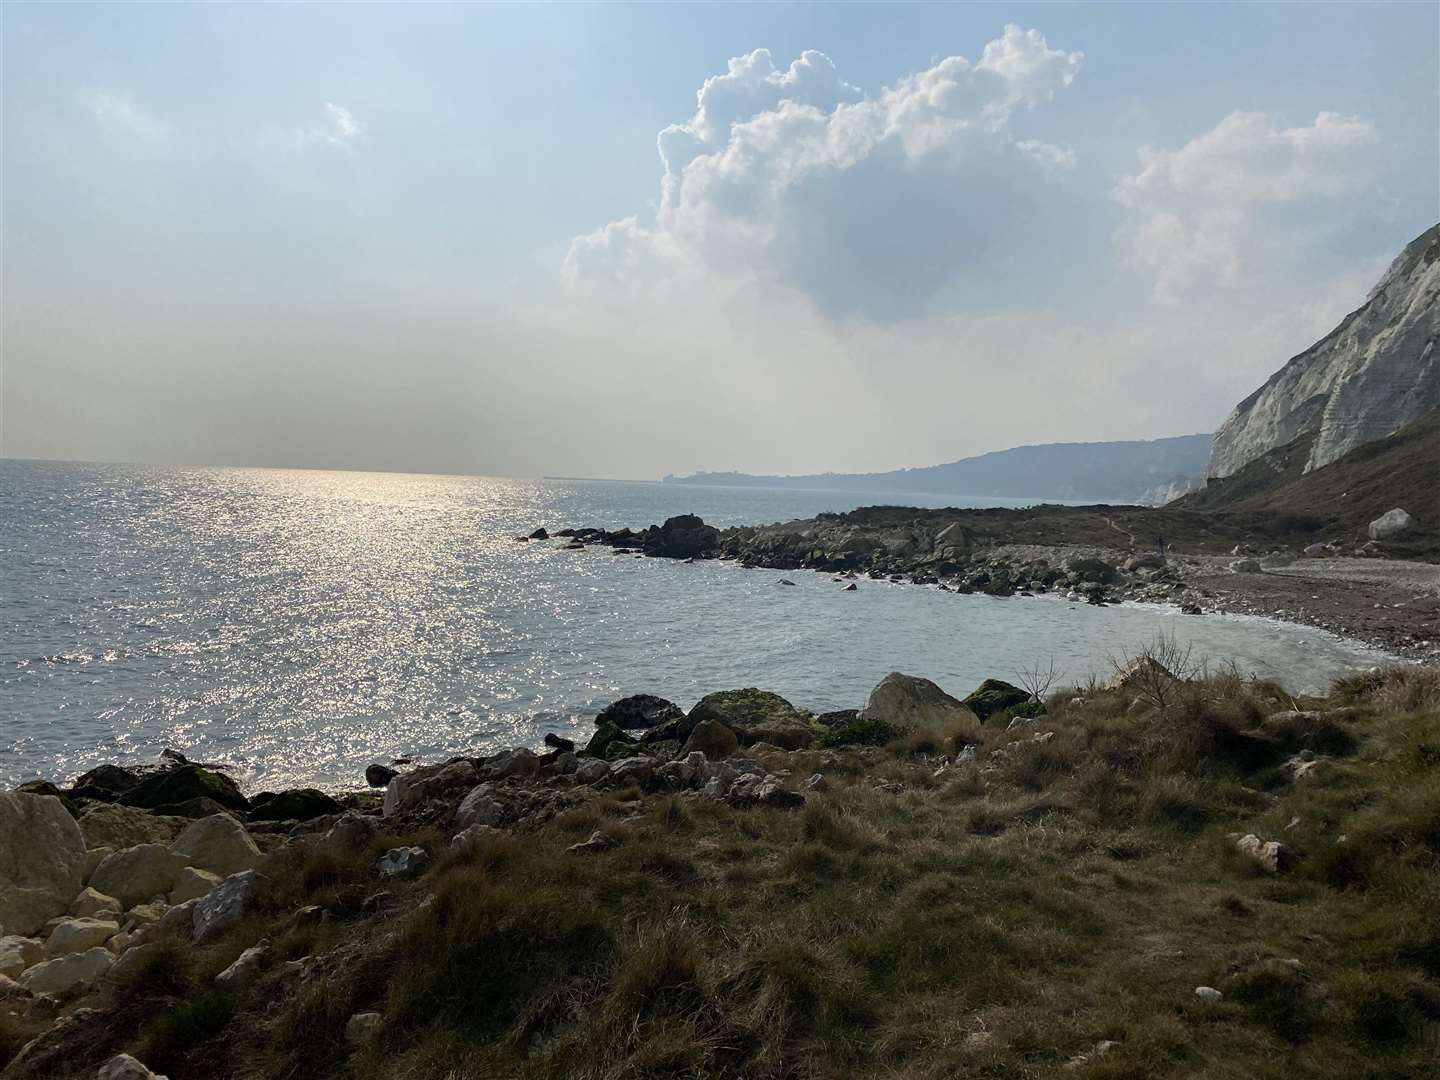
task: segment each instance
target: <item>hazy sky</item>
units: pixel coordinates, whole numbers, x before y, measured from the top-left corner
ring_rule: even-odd
[[[1440,218],[1440,6],[1430,4],[654,6],[24,5],[3,6],[3,454],[9,456],[651,478],[696,469],[799,472],[920,466],[1019,443],[1166,436],[1212,429],[1238,399],[1355,306],[1404,243]]]

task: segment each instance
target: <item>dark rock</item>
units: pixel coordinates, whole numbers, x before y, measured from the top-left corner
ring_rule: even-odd
[[[544,540],[549,539],[549,535],[546,529],[541,527],[533,531],[528,537],[528,539],[537,540]]]
[[[614,752],[620,752],[622,757],[636,746],[636,740],[626,734],[617,726],[608,723],[598,729],[586,745],[585,752],[595,757],[610,758]]]
[[[152,813],[161,816],[172,816],[198,819],[229,812],[228,808],[208,797],[198,797],[178,803],[165,805],[152,808]]]
[[[397,774],[397,770],[376,763],[367,767],[365,771],[365,778],[368,785],[377,788],[384,788]]]
[[[1066,561],[1065,566],[1072,577],[1078,580],[1107,584],[1113,583],[1118,577],[1118,572],[1115,567],[1097,558],[1071,558]]]
[[[141,778],[136,771],[112,764],[105,764],[90,770],[79,777],[71,786],[70,794],[76,797],[111,802],[138,784]]]
[[[573,740],[558,735],[554,733],[547,733],[544,737],[543,741],[545,745],[563,753],[568,752],[573,752],[575,749],[575,744]]]
[[[1030,695],[1025,691],[1003,680],[985,679],[979,687],[964,699],[963,703],[983,721],[1001,711],[1021,705],[1030,700]]]
[[[595,722],[597,728],[609,725],[622,730],[635,730],[652,728],[684,716],[684,711],[677,705],[665,699],[649,694],[640,694],[624,698],[608,706],[597,715]]]
[[[858,591],[858,585],[853,582],[843,587],[842,591]]]
[[[340,803],[317,789],[303,788],[287,790],[262,801],[258,798],[253,802],[249,818],[256,821],[269,820],[273,821],[290,820],[304,821],[323,816],[340,813],[343,809]]]
[[[708,760],[714,761],[729,757],[738,752],[740,744],[737,736],[733,730],[716,720],[704,720],[694,724],[684,747],[684,754],[696,751],[702,752]]]
[[[234,781],[228,777],[198,765],[187,763],[167,772],[147,777],[123,795],[119,801],[124,804],[148,809],[182,803],[194,798],[209,798],[230,810],[247,811],[249,803]]]

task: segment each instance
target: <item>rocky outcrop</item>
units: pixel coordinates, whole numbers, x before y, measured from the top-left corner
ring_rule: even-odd
[[[701,699],[688,715],[692,730],[704,721],[718,723],[734,732],[740,744],[745,745],[761,742],[787,749],[797,749],[812,743],[818,734],[811,724],[813,718],[811,714],[792,705],[777,694],[752,688],[712,693]]]
[[[58,797],[19,793],[0,793],[0,926],[4,932],[28,935],[39,929],[50,918],[63,914],[81,889],[86,847],[81,831]]]
[[[222,879],[240,871],[254,868],[261,860],[261,852],[253,839],[240,823],[227,814],[219,814],[196,821],[183,831],[170,846],[171,852],[184,856],[190,865],[211,873]]]
[[[975,716],[966,706],[928,679],[891,672],[873,689],[864,708],[859,711],[858,718],[863,721],[879,721],[896,731],[908,731],[916,728],[941,726],[954,720],[974,720]]]
[[[1211,477],[1227,477],[1266,453],[1313,431],[1314,437],[1304,471],[1315,470],[1366,443],[1384,438],[1440,405],[1440,229],[1438,224],[1407,245],[1363,304],[1326,337],[1291,360],[1259,389],[1239,404],[1215,434],[1209,469]]]

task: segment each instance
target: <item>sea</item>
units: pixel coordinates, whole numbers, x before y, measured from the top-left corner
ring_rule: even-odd
[[[549,731],[584,741],[600,708],[626,694],[654,693],[688,707],[711,690],[757,686],[816,711],[862,706],[872,686],[892,669],[927,677],[961,697],[987,676],[1013,680],[1028,666],[1054,664],[1066,684],[1108,675],[1115,661],[1167,635],[1214,665],[1231,663],[1302,693],[1389,658],[1322,631],[1251,617],[1184,617],[1167,607],[1127,604],[1100,608],[1051,597],[994,598],[866,579],[848,593],[827,574],[742,568],[730,562],[682,563],[515,539],[537,528],[647,526],[684,512],[718,526],[784,521],[883,501],[873,494],[621,482],[239,468],[184,468],[0,460],[0,784],[69,779],[102,762],[152,762],[165,747],[227,767],[248,791],[310,785],[332,790],[361,787],[366,765],[539,745]],[[914,505],[996,505],[1006,500],[905,495]]]

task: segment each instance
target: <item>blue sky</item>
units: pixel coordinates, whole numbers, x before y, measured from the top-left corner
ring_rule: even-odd
[[[1440,216],[1440,10],[1433,4],[649,6],[7,6],[4,11],[4,393],[0,449],[5,455],[643,477],[700,468],[799,471],[915,466],[1018,443],[1169,435],[1214,427],[1235,401],[1355,306],[1398,248]],[[674,124],[686,156],[663,171],[656,135]],[[697,110],[697,90],[731,69],[712,94],[709,130]]]

